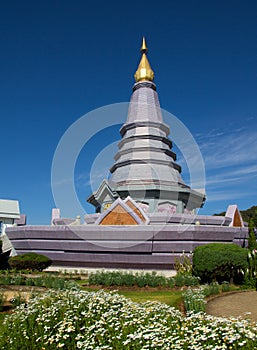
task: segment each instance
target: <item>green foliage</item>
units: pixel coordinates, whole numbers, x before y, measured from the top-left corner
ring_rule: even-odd
[[[200,280],[198,277],[190,275],[191,274],[182,274],[180,273],[175,276],[171,278],[174,280],[174,285],[178,287],[187,286],[194,286],[199,284],[199,280]]]
[[[184,305],[187,312],[191,312],[196,313],[201,312],[205,312],[206,306],[206,302],[205,298],[214,295],[218,294],[222,291],[223,292],[227,291],[226,292],[231,290],[231,285],[228,283],[224,282],[220,285],[216,282],[212,282],[214,283],[204,285],[194,289],[188,288],[186,292],[183,293]]]
[[[34,253],[30,252],[32,253],[27,253],[20,255],[15,256],[10,258],[9,260],[9,264],[13,269],[20,270],[21,270],[42,271],[51,265],[52,263],[51,259],[43,255]]]
[[[254,230],[254,222],[252,218],[249,220],[248,233],[249,234],[248,241],[248,249],[251,251],[255,249],[257,249],[257,245],[256,238]]]
[[[175,308],[156,302],[136,303],[119,295],[102,291],[96,292],[75,291],[61,292],[51,292],[32,298],[26,305],[22,305],[4,319],[1,326],[0,339],[0,349],[11,350],[28,350],[45,349],[49,350],[66,349],[70,350],[85,349],[90,350],[95,349],[118,350],[167,349],[241,349],[248,350],[257,348],[257,342],[256,325],[249,320],[219,318],[201,313],[191,313],[184,317]],[[204,297],[204,292],[198,298]]]
[[[256,277],[257,279],[257,250],[255,249],[254,248],[251,252],[249,249],[247,257],[248,267],[244,272],[244,285],[249,288],[256,288],[257,282]]]
[[[185,309],[188,312],[198,313],[199,312],[205,312],[206,306],[205,296],[203,287],[199,287],[201,288],[193,289],[189,288],[184,294],[183,292],[183,297]]]
[[[245,210],[240,211],[240,212],[242,216],[243,220],[249,223],[252,219],[254,227],[257,227],[257,206],[252,206],[252,207]]]
[[[163,276],[157,276],[156,272],[148,273],[142,274],[144,273],[136,273],[134,276],[132,273],[128,273],[116,271],[112,272],[98,271],[95,274],[90,274],[88,282],[91,285],[118,286],[131,286],[136,285],[140,287],[149,286],[153,287],[166,285],[166,278]]]
[[[64,290],[78,288],[78,285],[73,280],[64,278],[62,277],[57,277],[53,275],[43,275],[35,277],[29,276],[25,276],[20,273],[15,273],[8,271],[3,271],[0,275],[0,285],[21,285],[41,287]]]
[[[230,284],[227,282],[222,282],[221,286],[222,290],[222,292],[226,292],[230,290]]]
[[[24,285],[25,283],[25,277],[24,277],[20,274],[15,274],[11,273],[7,270],[5,271],[1,271],[0,278],[0,285]]]
[[[204,293],[205,297],[208,297],[212,295],[219,294],[220,292],[220,285],[216,282],[212,282],[212,283],[205,285],[204,286]]]
[[[157,287],[161,286],[164,287],[185,286],[190,286],[199,284],[199,279],[196,277],[189,274],[184,274],[180,273],[173,277],[167,278],[163,276],[159,275],[155,272],[147,273],[137,273],[135,274],[116,271],[114,272],[98,271],[95,273],[90,275],[88,281],[89,285],[115,286],[134,286],[143,287],[147,286],[152,287]]]
[[[206,245],[197,247],[194,251],[193,256],[193,275],[200,277],[202,283],[209,283],[215,281],[221,283],[224,281],[230,282],[232,279],[239,284],[243,282],[243,276],[242,271],[245,271],[247,268],[247,250],[238,246],[235,244],[212,243]]]
[[[189,255],[185,255],[184,253],[179,256],[181,257],[175,258],[175,262],[174,266],[177,273],[180,274],[188,274],[192,275],[192,263]]]
[[[225,216],[226,212],[224,211],[225,212],[218,213],[214,213],[213,216]]]
[[[175,307],[176,309],[180,309],[180,307],[182,300],[182,293],[181,289],[172,290],[172,291],[164,289],[159,288],[154,290],[148,289],[144,289],[143,291],[139,289],[132,289],[122,288],[123,287],[119,288],[118,294],[125,296],[125,297],[130,299],[135,302],[140,303],[142,303],[148,301],[159,302],[167,304],[167,305]],[[88,291],[92,291],[91,289]]]

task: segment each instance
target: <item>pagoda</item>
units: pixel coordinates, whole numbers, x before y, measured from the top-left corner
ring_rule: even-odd
[[[51,223],[43,226],[35,225],[13,226],[5,230],[16,254],[34,252],[48,256],[56,267],[145,269],[160,270],[171,270],[184,252],[190,258],[196,246],[214,242],[225,243],[234,243],[241,246],[247,246],[248,232],[236,205],[230,205],[225,216],[199,215],[194,211],[203,205],[206,196],[186,185],[181,176],[181,168],[176,162],[176,156],[172,150],[172,142],[169,138],[169,127],[164,123],[154,81],[154,73],[147,58],[147,46],[144,38],[141,49],[142,56],[135,74],[135,82],[126,120],[120,131],[122,137],[110,171],[110,179],[104,179],[97,190],[88,198],[88,202],[95,206],[96,213],[84,215],[84,222],[79,218],[61,218],[59,208],[54,208]]]
[[[201,193],[192,189],[185,184],[181,176],[181,167],[176,162],[176,155],[172,150],[172,141],[168,138],[169,132],[169,126],[163,122],[162,114],[154,80],[154,74],[147,57],[148,48],[144,37],[140,51],[142,56],[138,67],[135,73],[135,82],[129,105],[127,119],[120,131],[122,138],[118,145],[119,149],[114,158],[115,162],[110,170],[111,175],[109,180],[104,179],[99,188],[86,200],[96,207],[96,212],[102,212],[112,205],[117,198],[125,199],[128,195],[139,204],[143,209],[147,213],[165,212],[170,214],[179,213],[194,213],[196,208],[201,208],[205,200],[205,196]]]

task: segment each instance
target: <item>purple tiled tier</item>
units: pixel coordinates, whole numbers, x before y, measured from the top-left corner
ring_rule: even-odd
[[[34,226],[12,227],[8,228],[6,232],[17,253],[34,252],[45,255],[53,260],[53,265],[59,266],[86,267],[138,268],[149,269],[169,269],[173,268],[175,259],[183,252],[190,254],[196,246],[203,245],[211,242],[234,243],[243,246],[247,243],[248,232],[247,228],[241,228],[216,225],[185,225],[173,224],[159,225],[114,226],[88,225],[83,225],[75,227],[65,226]]]

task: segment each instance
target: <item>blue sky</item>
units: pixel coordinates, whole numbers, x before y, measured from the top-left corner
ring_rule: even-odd
[[[1,185],[0,198],[19,200],[21,212],[27,214],[29,224],[49,224],[52,210],[55,205],[51,188],[51,166],[56,147],[65,131],[84,114],[106,105],[129,101],[134,81],[133,76],[140,58],[139,50],[142,36],[146,36],[149,52],[148,57],[153,68],[161,106],[181,120],[194,137],[202,153],[206,169],[206,182],[207,202],[199,213],[208,214],[224,211],[228,204],[237,204],[241,210],[256,204],[257,174],[257,64],[257,43],[256,39],[257,25],[257,1],[148,1],[144,2],[134,1],[127,2],[115,1],[25,1],[3,1],[0,11],[0,37],[1,49],[0,62],[1,164],[0,181]],[[85,200],[91,192],[90,174],[95,160],[105,147],[120,138],[117,126],[95,136],[82,150],[75,168],[75,183],[79,198],[86,211],[91,211]],[[182,174],[184,180],[188,179],[187,169],[177,148],[178,162],[186,169]],[[104,175],[104,171],[93,175],[95,184]]]

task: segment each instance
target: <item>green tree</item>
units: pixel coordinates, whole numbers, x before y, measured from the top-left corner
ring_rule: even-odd
[[[241,216],[242,214],[243,221],[247,222],[249,223],[252,218],[254,225],[255,228],[257,228],[257,206],[253,206],[245,210],[240,210]],[[216,216],[225,216],[226,212],[222,212],[218,214],[213,214]]]
[[[247,210],[240,211],[242,216],[243,220],[248,222],[249,224],[252,219],[254,227],[257,227],[257,206],[252,206],[252,207],[247,209]]]
[[[248,241],[248,249],[251,251],[255,249],[257,249],[257,245],[256,238],[254,230],[254,220],[252,218],[249,220],[248,231],[248,236],[249,234]]]

